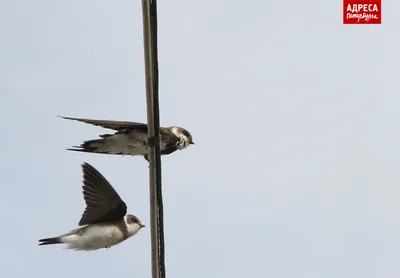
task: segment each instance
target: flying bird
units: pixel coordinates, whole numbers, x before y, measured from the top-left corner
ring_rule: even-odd
[[[136,234],[139,230],[146,226],[135,216],[130,214],[126,215],[127,207],[125,203],[111,185],[94,167],[87,163],[82,164],[83,172],[83,194],[86,205],[85,210],[78,225],[82,227],[56,237],[40,239],[38,245],[66,244],[68,249],[73,249],[79,251],[90,251],[105,248],[109,248],[122,242]]]
[[[81,118],[64,117],[60,116],[61,118],[78,121],[109,129],[115,130],[117,132],[113,134],[106,134],[100,135],[101,139],[97,139],[86,141],[79,146],[73,146],[73,148],[66,150],[92,153],[139,156],[143,156],[148,161],[149,150],[148,145],[148,131],[147,124],[142,123],[121,121],[103,120],[97,120]],[[186,149],[189,145],[194,144],[191,134],[186,129],[175,126],[169,127],[160,127],[160,147],[161,155],[167,155],[179,150]]]

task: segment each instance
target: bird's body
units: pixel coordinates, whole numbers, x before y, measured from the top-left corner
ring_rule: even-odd
[[[65,119],[74,120],[97,126],[100,126],[104,128],[116,130],[115,134],[106,134],[100,135],[101,139],[97,139],[86,141],[79,146],[75,146],[71,149],[67,150],[93,153],[110,154],[118,155],[143,156],[147,159],[149,153],[148,142],[148,132],[147,125],[142,123],[104,120],[95,120],[79,118],[61,117]],[[181,150],[186,148],[193,143],[191,134],[186,130],[180,127],[173,126],[171,127],[160,127],[160,147],[161,155],[171,154],[177,150]]]
[[[65,234],[55,237],[40,239],[40,245],[60,244],[65,243],[68,249],[91,251],[103,248],[108,248],[124,241],[137,233],[144,226],[140,220],[134,215],[125,215],[127,209],[126,205],[105,178],[94,168],[86,162],[83,166],[84,178],[83,193],[86,204],[86,208],[79,223],[82,227]]]
[[[96,139],[84,142],[80,147],[76,147],[76,149],[70,149],[68,150],[88,152],[109,154],[122,155],[144,155],[148,154],[147,145],[145,142],[147,141],[147,136],[143,132],[139,132],[136,130],[132,130],[130,131],[117,133],[113,135],[107,134],[99,136],[103,139]]]
[[[132,217],[132,215],[128,215],[121,221],[93,224],[82,227],[57,237],[44,239],[41,240],[41,245],[56,244],[63,243],[67,245],[67,249],[90,251],[113,246],[118,244],[134,235],[139,231],[141,227],[137,225],[135,226],[130,226],[127,221],[128,217]]]

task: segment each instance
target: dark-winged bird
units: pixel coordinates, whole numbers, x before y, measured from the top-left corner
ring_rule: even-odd
[[[130,214],[126,215],[127,207],[125,203],[107,180],[93,167],[87,163],[82,164],[83,172],[83,194],[86,204],[86,208],[79,223],[82,227],[65,234],[56,237],[41,239],[39,245],[62,244],[67,244],[67,249],[90,251],[113,246],[122,242],[134,235],[145,226],[136,216]]]
[[[109,129],[115,130],[117,133],[100,135],[101,139],[97,139],[86,141],[79,146],[75,146],[67,150],[83,152],[120,155],[129,155],[134,156],[138,155],[143,156],[148,160],[149,149],[148,146],[148,131],[147,124],[142,123],[121,121],[101,120],[96,120],[81,118],[61,117],[65,119],[78,121]],[[193,143],[192,135],[185,129],[177,126],[173,126],[169,127],[160,127],[160,147],[161,155],[169,155],[177,150],[181,150],[186,148]]]

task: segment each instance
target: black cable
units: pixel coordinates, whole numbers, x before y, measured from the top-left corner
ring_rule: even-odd
[[[153,115],[155,130],[155,134],[159,134],[160,119],[159,110],[159,81],[158,58],[158,40],[157,36],[158,32],[157,25],[157,0],[151,0],[150,3],[150,19],[151,35],[152,55],[153,91]],[[164,222],[163,201],[161,179],[162,179],[161,166],[161,158],[160,147],[155,148],[156,156],[155,165],[157,170],[156,173],[156,189],[157,199],[158,221],[158,228],[159,248],[158,252],[159,254],[158,258],[159,270],[160,271],[159,276],[161,278],[165,278],[165,252],[164,229]]]
[[[159,81],[158,58],[158,40],[157,35],[158,31],[157,26],[157,0],[152,0],[150,4],[150,19],[152,47],[153,66],[153,98],[154,116],[155,134],[159,134],[160,119],[159,112]],[[156,148],[156,163],[157,173],[156,182],[157,180],[156,189],[157,194],[158,218],[159,250],[159,272],[160,270],[159,278],[165,278],[165,252],[164,229],[164,222],[163,201],[161,180],[162,176],[161,171],[161,157],[160,148]]]
[[[147,107],[148,129],[149,162],[150,194],[150,204],[152,260],[152,278],[165,278],[165,263],[164,220],[162,191],[161,178],[162,180],[161,169],[160,133],[159,92],[158,51],[157,40],[157,5],[156,0],[142,0],[143,14],[143,20],[145,59],[146,83],[146,97]]]

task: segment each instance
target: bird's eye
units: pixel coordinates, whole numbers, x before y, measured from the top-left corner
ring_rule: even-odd
[[[136,223],[137,221],[135,218],[131,218],[132,223]]]

